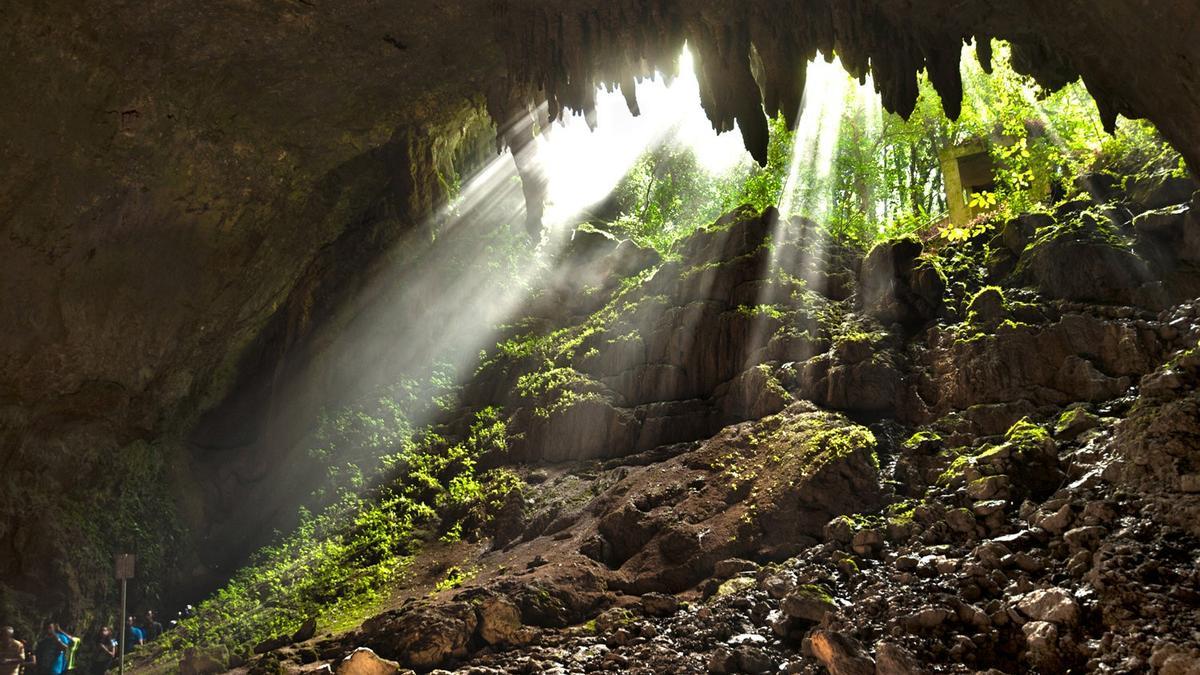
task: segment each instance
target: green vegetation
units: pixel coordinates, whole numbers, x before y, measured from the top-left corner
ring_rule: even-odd
[[[835,238],[865,246],[876,240],[934,229],[942,241],[955,245],[991,232],[995,225],[1021,214],[1048,210],[1051,201],[1088,197],[1089,185],[1076,183],[1075,177],[1094,172],[1111,177],[1120,187],[1167,175],[1184,175],[1184,160],[1145,122],[1121,119],[1113,136],[1104,133],[1096,107],[1082,83],[1075,82],[1057,91],[1047,91],[1013,69],[1007,43],[993,44],[992,74],[986,73],[971,48],[964,50],[962,69],[965,93],[961,118],[952,122],[943,115],[940,98],[926,76],[919,78],[920,98],[910,119],[880,113],[862,100],[862,90],[850,85],[838,116],[830,167],[813,160],[799,162],[793,195],[802,215],[813,217]],[[736,205],[748,204],[759,210],[781,202],[794,152],[812,154],[780,118],[771,121],[767,165],[763,168],[746,161],[721,175],[707,173],[690,150],[667,141],[645,153],[613,195],[616,215],[610,229],[671,256],[680,240]],[[943,223],[948,207],[941,161],[944,150],[977,142],[988,151],[995,168],[995,184],[965,197],[978,217],[968,223]]]
[[[233,647],[293,631],[306,619],[314,616],[323,627],[345,626],[361,619],[385,598],[390,585],[403,571],[406,562],[424,542],[438,537],[450,541],[482,532],[514,492],[521,492],[525,485],[513,471],[500,469],[479,473],[475,466],[482,456],[506,452],[508,431],[498,409],[487,408],[477,412],[466,436],[455,444],[428,429],[399,440],[396,450],[380,457],[379,487],[360,495],[349,489],[342,491],[337,501],[317,516],[304,514],[296,532],[261,550],[231,581],[198,607],[196,613],[165,638],[168,654],[191,645],[225,645]]]
[[[996,50],[996,77],[986,78],[972,56],[965,65],[967,98],[960,121],[945,120],[936,93],[924,78],[917,110],[908,122],[891,115],[873,121],[853,99],[841,110],[831,168],[801,162],[798,204],[828,204],[817,227],[834,242],[768,240],[772,252],[821,249],[823,266],[841,250],[864,250],[879,239],[911,236],[927,250],[917,262],[943,278],[969,328],[990,327],[1018,306],[994,282],[987,264],[997,228],[1022,212],[1055,210],[1051,203],[1081,196],[1072,178],[1090,170],[1107,173],[1121,182],[1148,180],[1181,171],[1181,160],[1145,124],[1122,121],[1114,138],[1103,138],[1091,102],[1077,83],[1055,93],[1041,91],[1011,69],[1004,46]],[[349,625],[380,606],[414,554],[428,541],[452,542],[484,535],[495,516],[528,490],[518,474],[508,469],[479,470],[480,459],[506,454],[510,439],[506,411],[491,407],[476,411],[467,432],[416,423],[457,407],[454,372],[435,365],[424,381],[407,380],[380,389],[359,401],[323,415],[309,441],[308,461],[324,476],[296,530],[267,547],[165,640],[170,655],[187,646],[223,644],[233,648],[291,631],[313,616],[324,629]],[[634,317],[661,309],[668,299],[648,290],[655,274],[672,274],[671,283],[726,265],[741,265],[748,260],[707,261],[682,269],[678,261],[685,238],[698,232],[713,234],[780,201],[790,167],[796,135],[779,119],[772,121],[767,167],[741,165],[718,177],[705,172],[690,151],[663,144],[644,155],[616,190],[614,218],[602,228],[656,249],[667,262],[623,280],[599,310],[566,326],[529,318],[504,327],[495,348],[480,353],[477,375],[505,374],[536,417],[545,417],[604,395],[602,386],[587,375],[587,359],[600,355],[606,346],[642,341]],[[176,520],[170,498],[153,487],[164,485],[162,455],[137,444],[121,455],[112,492],[65,517],[87,542],[105,541],[134,549],[153,571],[170,565],[174,530],[147,531],[129,524]],[[791,416],[747,441],[771,449],[759,461],[735,452],[716,459],[713,464],[735,490],[761,477],[780,478],[765,493],[812,474],[831,461],[859,452],[879,469],[872,431],[831,414]],[[804,270],[774,266],[771,280],[790,302],[740,305],[740,316],[778,325],[774,337],[802,338],[871,358],[889,334],[809,287]],[[969,223],[949,224],[939,153],[947,147],[984,138],[997,170],[995,188],[971,195],[971,206],[982,213]],[[979,477],[999,457],[1042,450],[1050,441],[1047,430],[1025,419],[1010,427],[1003,442],[978,449],[944,451],[949,466],[938,482],[950,485]],[[1032,232],[1032,247],[1066,235],[1119,244],[1122,236],[1099,205]],[[917,504],[903,501],[877,517],[845,517],[849,527],[911,524]],[[513,267],[516,247],[504,234],[487,245],[489,265]],[[904,444],[933,453],[945,442],[933,431],[919,431]],[[106,569],[94,544],[75,553],[80,571]],[[473,574],[454,566],[437,585],[437,590],[456,588]],[[778,372],[763,364],[767,387],[786,398]],[[717,216],[741,205],[736,215],[711,225]],[[457,179],[450,171],[442,178],[450,190]],[[111,521],[87,517],[95,513],[112,514]],[[744,518],[757,517],[752,503]],[[762,256],[762,247],[744,256]]]
[[[937,485],[952,486],[973,481],[983,476],[999,473],[1005,464],[1011,460],[1018,466],[1033,465],[1039,456],[1053,449],[1054,444],[1048,430],[1025,417],[1008,428],[1002,443],[986,445],[974,453],[967,449],[959,449],[951,453],[955,456],[947,468],[937,479]]]
[[[771,121],[771,134],[766,168],[745,162],[724,175],[714,175],[704,170],[691,149],[666,142],[653,148],[643,155],[617,187],[613,196],[621,215],[612,222],[613,230],[639,244],[652,247],[669,257],[678,242],[739,205],[748,205],[759,211],[776,204],[786,178],[790,157],[792,136],[781,117]]]
[[[938,447],[943,443],[943,437],[935,431],[924,430],[913,433],[903,444],[907,450],[913,450]]]
[[[1023,418],[1011,426],[1005,434],[1005,441],[1021,448],[1034,447],[1040,447],[1051,440],[1049,432],[1043,427],[1034,423],[1027,418]]]
[[[834,606],[834,599],[830,591],[823,586],[815,584],[801,584],[791,594],[802,596],[826,605]]]
[[[452,566],[447,571],[445,578],[436,584],[434,590],[436,593],[461,587],[462,584],[476,575],[473,572],[464,570],[457,566]]]

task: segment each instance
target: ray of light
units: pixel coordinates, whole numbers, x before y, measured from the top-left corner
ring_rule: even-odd
[[[779,202],[780,213],[785,218],[794,214],[800,214],[819,220],[827,216],[830,208],[830,192],[827,188],[841,125],[849,83],[848,77],[835,58],[833,64],[818,60],[809,65],[807,83],[793,145],[788,175]]]
[[[882,122],[882,109],[871,80],[853,82],[836,58],[829,62],[818,60],[808,65],[806,90],[792,144],[788,174],[779,199],[780,218],[773,229],[774,250],[771,263],[773,271],[781,270],[812,284],[821,276],[826,242],[826,229],[833,211],[834,188],[833,173],[839,142],[849,116],[853,115],[869,134],[876,134]]]
[[[737,131],[716,134],[700,106],[699,84],[695,76],[692,55],[686,48],[680,58],[680,74],[667,84],[663,75],[639,84],[637,94],[641,115],[635,116],[629,112],[625,99],[619,90],[611,92],[599,91],[596,96],[597,128],[591,131],[581,116],[568,117],[539,137],[537,148],[538,163],[548,179],[545,223],[551,227],[561,227],[608,196],[644,152],[660,143],[668,142],[686,146],[694,153],[700,166],[711,174],[721,174],[750,159]]]

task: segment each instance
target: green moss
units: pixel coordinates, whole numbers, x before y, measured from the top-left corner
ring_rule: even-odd
[[[806,597],[828,605],[834,605],[834,598],[828,589],[822,586],[815,584],[802,584],[794,589],[793,594]]]
[[[1021,256],[1017,269],[1019,275],[1027,274],[1029,265],[1041,256],[1044,249],[1058,242],[1081,242],[1126,251],[1130,250],[1130,242],[1110,216],[1103,211],[1099,206],[1085,209],[1071,216],[1059,219],[1039,228],[1035,233],[1033,241],[1027,245]]]
[[[728,269],[734,269],[744,266],[770,248],[770,241],[765,241],[756,248],[748,252],[726,260],[710,260],[686,268],[680,271],[679,276],[682,281],[699,275],[714,274],[717,270]]]
[[[980,312],[998,308],[1002,311],[1007,310],[1008,305],[1002,289],[997,286],[986,286],[972,295],[967,306],[967,313],[968,321],[978,324]]]
[[[966,452],[966,448],[958,448],[951,451],[955,455],[951,462],[943,473],[939,475],[936,484],[944,486],[952,485],[957,480],[961,477],[965,470],[975,462],[978,458]],[[993,448],[990,448],[982,454],[993,451]]]
[[[903,501],[892,504],[885,508],[884,512],[884,516],[888,522],[902,525],[906,525],[912,523],[914,518],[916,509],[918,502],[914,500],[903,500]]]
[[[787,314],[787,310],[776,304],[760,304],[756,305],[742,305],[738,306],[736,311],[741,315],[749,318],[766,317],[780,321],[784,320]]]
[[[756,580],[751,577],[739,576],[727,580],[719,585],[714,597],[723,597],[731,595],[743,593],[752,590],[756,585]]]
[[[914,433],[902,443],[904,449],[911,451],[920,450],[929,447],[938,446],[944,443],[941,435],[934,431],[930,430],[923,430]]]
[[[1073,426],[1080,423],[1090,415],[1087,411],[1080,407],[1065,410],[1056,421],[1054,431],[1056,436],[1064,433]]]
[[[398,451],[382,459],[381,485],[363,492],[349,491],[319,515],[303,514],[297,531],[256,553],[250,564],[238,571],[226,585],[196,608],[196,614],[163,639],[163,661],[175,659],[186,646],[235,645],[293,631],[307,618],[316,617],[322,626],[343,626],[356,623],[377,610],[424,540],[438,537],[451,540],[476,536],[525,484],[514,472],[500,469],[480,474],[475,469],[481,457],[507,452],[508,428],[499,408],[485,408],[477,412],[468,430],[455,442],[427,429],[403,440]],[[453,587],[471,576],[469,571],[451,570],[438,589]]]
[[[1050,440],[1050,434],[1046,429],[1032,422],[1026,417],[1012,425],[1005,434],[1006,441],[1016,445],[1023,446],[1040,445]]]
[[[971,467],[977,467],[985,471],[1003,457],[1014,456],[1019,462],[1021,457],[1029,457],[1035,455],[1052,442],[1050,434],[1046,429],[1032,422],[1027,418],[1023,418],[1008,429],[1003,443],[986,445],[978,452],[960,454],[953,459],[947,468],[938,478],[936,484],[944,486],[951,486],[961,481],[967,469]]]

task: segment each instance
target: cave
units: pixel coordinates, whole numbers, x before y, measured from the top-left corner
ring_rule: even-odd
[[[62,0],[5,7],[0,149],[0,616],[22,645],[12,675],[67,671],[45,622],[55,622],[77,669],[207,674],[498,672],[845,673],[1200,672],[1200,6],[1193,0],[926,0],[599,0],[297,1],[118,4]],[[126,587],[115,578],[122,555],[136,561]],[[0,632],[0,659],[18,649]]]

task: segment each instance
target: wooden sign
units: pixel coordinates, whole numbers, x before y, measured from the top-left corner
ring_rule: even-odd
[[[118,554],[115,558],[115,562],[116,578],[119,580],[130,579],[134,577],[135,561],[135,556],[132,554]]]

